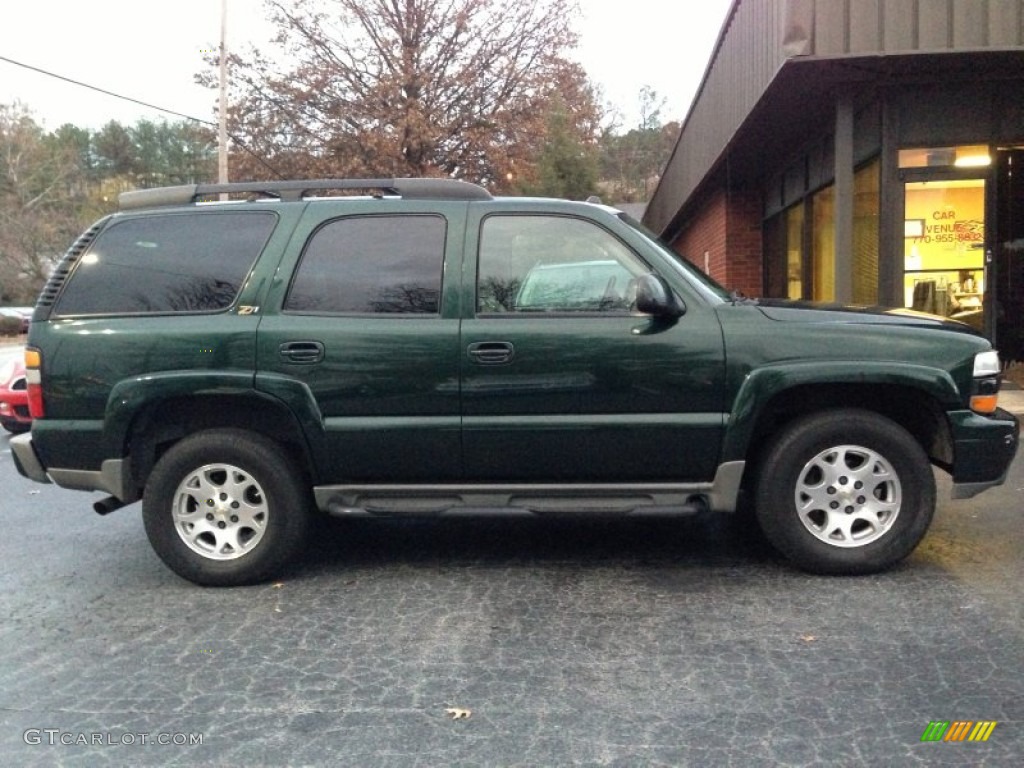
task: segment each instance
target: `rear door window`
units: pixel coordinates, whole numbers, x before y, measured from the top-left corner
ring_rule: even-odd
[[[446,222],[443,216],[428,214],[353,216],[328,222],[314,233],[306,246],[284,306],[285,311],[314,314],[439,314],[446,232]]]
[[[273,231],[277,218],[272,212],[233,211],[150,215],[115,222],[105,229],[82,257],[61,294],[56,309],[57,315],[132,314],[221,311],[232,305],[245,279]]]

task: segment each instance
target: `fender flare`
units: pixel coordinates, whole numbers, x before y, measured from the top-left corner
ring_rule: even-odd
[[[321,455],[324,442],[323,421],[313,395],[305,384],[287,377],[240,371],[178,370],[137,376],[120,381],[112,388],[105,407],[104,452],[106,456],[124,456],[133,423],[142,410],[162,401],[181,397],[224,396],[263,400],[285,409],[295,421],[299,431],[306,441],[312,457]]]
[[[895,385],[920,391],[923,396],[932,398],[949,411],[961,407],[959,389],[948,372],[941,369],[895,361],[866,362],[860,361],[822,361],[772,364],[756,369],[748,374],[740,387],[727,419],[722,448],[722,462],[746,460],[757,422],[772,399],[794,388],[820,386]]]

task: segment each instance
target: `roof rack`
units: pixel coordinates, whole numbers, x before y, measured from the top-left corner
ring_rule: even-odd
[[[156,207],[186,205],[207,198],[215,198],[222,193],[235,194],[250,194],[255,197],[267,197],[284,201],[296,201],[308,197],[309,193],[322,190],[354,190],[372,191],[380,195],[396,195],[406,199],[435,200],[488,200],[493,198],[482,186],[461,180],[429,178],[393,178],[389,179],[329,179],[187,185],[155,188],[124,192],[119,195],[119,210],[127,210]]]

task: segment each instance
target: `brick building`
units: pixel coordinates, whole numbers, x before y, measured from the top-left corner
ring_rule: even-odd
[[[984,330],[1009,357],[1024,358],[1024,43],[1024,0],[734,0],[675,148],[643,219],[678,251],[726,285],[750,295],[907,307],[955,317]]]

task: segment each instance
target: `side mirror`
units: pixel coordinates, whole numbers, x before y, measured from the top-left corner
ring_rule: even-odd
[[[639,312],[652,315],[657,318],[677,318],[685,314],[685,307],[675,296],[665,281],[660,277],[652,273],[648,273],[638,278],[636,285],[636,308]]]

